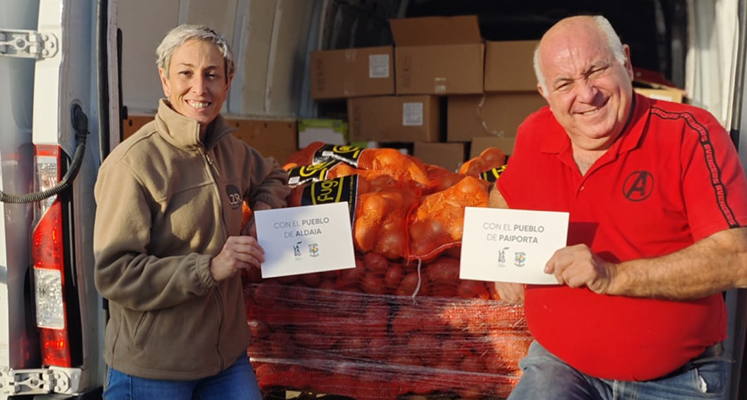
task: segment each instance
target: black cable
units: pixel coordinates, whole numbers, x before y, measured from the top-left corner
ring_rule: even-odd
[[[78,104],[75,104],[72,109],[72,120],[73,126],[76,132],[75,136],[77,143],[70,169],[67,172],[60,182],[50,189],[39,192],[24,194],[10,194],[0,191],[0,202],[15,204],[37,202],[58,194],[66,190],[70,187],[80,168],[85,154],[86,142],[89,134],[88,127],[88,118]]]

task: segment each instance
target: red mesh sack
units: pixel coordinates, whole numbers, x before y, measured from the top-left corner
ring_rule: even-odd
[[[488,188],[491,183],[467,175],[455,185],[445,190],[427,195],[422,197],[419,204],[414,208],[409,220],[410,247],[409,259],[430,260],[445,250],[460,245],[462,236],[464,217],[464,208],[468,206],[475,207],[486,207],[488,199]]]
[[[428,194],[445,190],[455,185],[467,175],[457,172],[452,172],[443,167],[430,164],[426,164],[425,166],[429,181],[428,189],[424,190],[424,194]]]
[[[456,398],[506,398],[522,375],[517,362],[524,356],[532,339],[527,330],[522,307],[504,303],[497,299],[485,297],[485,282],[461,280],[457,278],[458,260],[440,256],[431,263],[402,264],[390,261],[376,253],[356,254],[356,268],[318,273],[313,288],[301,279],[281,282],[278,278],[267,279],[259,283],[247,283],[244,287],[248,324],[251,329],[251,342],[248,349],[261,389],[266,393],[274,388],[374,400],[394,400],[403,396],[422,395]],[[396,281],[388,281],[389,270],[402,268],[407,276],[420,275],[424,285],[439,286],[450,281],[454,289],[468,283],[474,285],[473,290],[464,291],[463,295],[437,296],[435,289],[430,296],[416,296],[410,291],[401,294]]]
[[[467,161],[460,167],[459,172],[463,174],[475,177],[480,177],[480,174],[495,168],[499,168],[505,165],[507,160],[507,156],[503,151],[496,147],[488,147],[477,156]]]
[[[289,207],[347,201],[350,208],[353,227],[353,240],[355,249],[361,252],[377,251],[390,259],[405,258],[408,253],[407,219],[411,209],[416,205],[420,197],[419,191],[396,181],[388,174],[377,171],[361,171],[357,174],[342,176],[338,178],[304,184],[293,188],[287,202]]]
[[[355,248],[362,252],[378,252],[390,259],[404,258],[408,252],[408,240],[406,228],[407,215],[410,209],[419,199],[413,191],[392,189],[375,191],[368,193],[359,194],[355,212],[355,220],[353,234]]]
[[[357,166],[360,169],[368,170],[385,171],[398,180],[404,182],[410,181],[416,183],[421,187],[425,188],[429,186],[430,180],[427,173],[425,164],[417,158],[403,154],[396,149],[386,148],[380,148],[378,149],[366,149],[361,152]]]

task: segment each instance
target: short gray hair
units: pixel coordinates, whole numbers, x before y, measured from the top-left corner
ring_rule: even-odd
[[[166,77],[169,78],[169,65],[174,51],[186,42],[190,40],[201,40],[209,42],[215,45],[221,53],[224,59],[226,79],[233,75],[235,66],[234,61],[234,56],[229,44],[222,36],[212,29],[204,25],[190,25],[184,24],[170,30],[156,49],[156,63],[158,67],[164,71]]]
[[[598,15],[592,16],[592,17],[597,26],[605,36],[607,40],[607,43],[617,61],[624,66],[627,61],[627,58],[625,54],[621,40],[609,21],[604,16]],[[540,85],[545,93],[548,93],[548,90],[545,79],[540,67],[539,54],[539,45],[535,48],[533,64],[536,77]]]

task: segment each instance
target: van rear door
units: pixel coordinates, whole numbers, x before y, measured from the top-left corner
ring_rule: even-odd
[[[118,121],[119,107],[117,92],[108,90],[109,83],[117,81],[116,59],[107,49],[116,48],[114,1],[80,0],[0,0],[0,85],[12,90],[0,90],[0,175],[0,210],[6,218],[0,223],[0,399],[10,395],[34,395],[38,398],[100,394],[105,368],[101,354],[105,316],[104,308],[93,282],[92,234],[95,211],[93,188],[104,151],[100,147],[109,145],[110,120]]]
[[[13,56],[3,56],[13,51],[8,43],[11,39],[9,30],[35,30],[39,4],[18,0],[0,14],[0,55],[0,98],[0,191],[11,193],[26,193],[31,186],[33,153],[32,142],[32,108],[33,78],[35,59],[16,52]],[[27,239],[31,221],[31,205],[0,203],[0,215],[6,216],[0,224],[0,292],[0,368],[28,368],[34,365],[32,360],[38,357],[37,337],[35,330],[30,330],[26,315],[34,315],[29,308],[33,304],[29,295],[28,254]]]

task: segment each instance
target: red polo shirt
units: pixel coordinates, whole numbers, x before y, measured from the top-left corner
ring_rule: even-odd
[[[520,126],[514,152],[497,186],[511,208],[570,212],[568,245],[585,244],[604,259],[616,262],[665,255],[679,250],[720,230],[741,226],[747,222],[747,182],[734,146],[724,128],[706,111],[688,105],[652,100],[636,94],[634,115],[628,129],[583,177],[572,157],[569,138],[547,106],[533,114]],[[725,339],[727,319],[723,297],[718,294],[694,301],[679,302],[596,294],[585,288],[575,289],[565,286],[528,285],[525,295],[526,316],[532,335],[548,350],[582,372],[601,378],[620,380],[650,380],[671,372],[702,352],[705,347]]]

